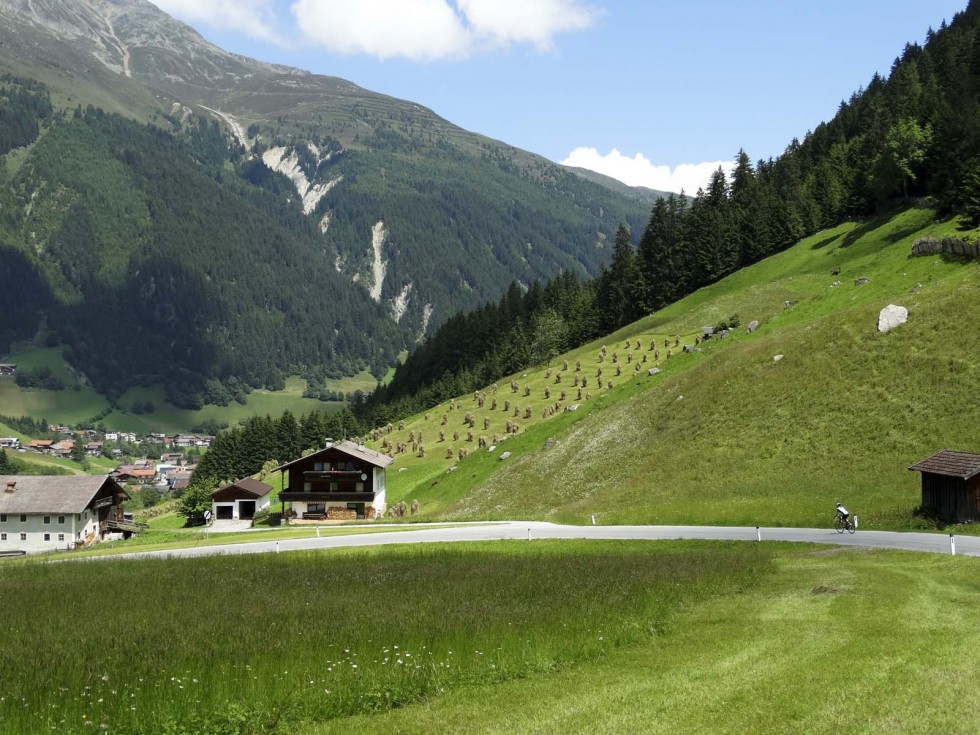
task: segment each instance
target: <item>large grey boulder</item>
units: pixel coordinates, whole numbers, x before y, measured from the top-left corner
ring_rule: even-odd
[[[655,367],[648,369],[648,374],[651,376],[657,375],[661,372],[660,368]]]
[[[890,304],[880,311],[878,321],[878,331],[883,333],[903,324],[908,320],[908,311],[906,307]]]
[[[748,324],[747,329],[748,333],[752,333],[757,330],[759,326],[759,322],[757,320],[753,320]]]

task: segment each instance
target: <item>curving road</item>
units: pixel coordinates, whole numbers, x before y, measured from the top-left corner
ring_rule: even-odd
[[[545,539],[675,540],[682,539],[803,542],[947,554],[951,554],[951,538],[943,534],[909,533],[858,530],[855,534],[838,534],[834,529],[688,526],[572,526],[538,522],[509,521],[482,524],[415,526],[410,530],[397,530],[371,533],[230,544],[134,553],[103,557],[88,557],[92,559],[119,558],[184,558],[219,555],[232,555],[403,544],[479,541]],[[957,555],[980,556],[980,537],[956,536],[955,551]]]

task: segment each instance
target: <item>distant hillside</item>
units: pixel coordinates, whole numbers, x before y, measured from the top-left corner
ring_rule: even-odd
[[[540,157],[454,126],[423,106],[367,91],[347,81],[264,63],[224,52],[144,0],[0,0],[0,68],[45,82],[56,106],[91,105],[158,125],[174,133],[194,123],[192,115],[217,121],[248,164],[240,175],[286,199],[317,229],[324,260],[383,306],[407,336],[415,337],[454,314],[499,296],[513,280],[527,283],[565,270],[592,276],[609,254],[606,244],[621,221],[638,227],[649,214],[646,202],[585,180]]]
[[[677,194],[681,192],[667,192],[640,186],[630,186],[612,177],[580,167],[566,166],[567,169],[584,179],[596,183],[622,195],[651,205],[659,198],[665,198],[672,194]]]

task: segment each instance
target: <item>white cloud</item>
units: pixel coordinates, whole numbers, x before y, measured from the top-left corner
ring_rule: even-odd
[[[682,191],[693,196],[699,188],[706,187],[712,174],[721,166],[725,171],[726,176],[730,176],[735,161],[718,161],[689,164],[681,164],[673,168],[666,165],[655,165],[640,152],[631,158],[622,154],[615,148],[606,155],[601,155],[595,148],[581,147],[573,150],[561,163],[565,165],[583,168],[607,175],[631,186],[642,186],[658,190],[678,193]]]
[[[402,56],[415,60],[422,60],[457,55],[463,52],[468,43],[468,32],[455,12],[444,0],[298,0],[292,6],[292,11],[302,32],[311,40],[333,52],[348,54],[364,53],[382,58]]]
[[[550,49],[553,35],[563,32],[586,29],[595,23],[600,14],[596,9],[583,5],[577,0],[456,0],[458,6],[475,34],[504,44],[515,43],[530,43],[543,50]]]
[[[541,51],[551,48],[555,34],[589,27],[598,19],[599,12],[577,0],[296,0],[290,7],[301,31],[307,38],[333,52],[347,54],[364,53],[382,58],[403,57],[415,60],[428,60],[449,57],[461,57],[485,48],[529,43]]]
[[[190,24],[199,23],[214,27],[242,32],[254,39],[276,43],[282,43],[282,38],[276,30],[276,21],[273,9],[274,0],[150,0],[162,10]]]

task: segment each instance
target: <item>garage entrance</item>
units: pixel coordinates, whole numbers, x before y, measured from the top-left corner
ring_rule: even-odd
[[[256,501],[252,500],[253,501],[239,501],[239,518],[242,520],[249,520],[254,517],[256,509]]]
[[[216,507],[216,518],[219,520],[233,520],[233,506],[229,505],[220,505]]]

